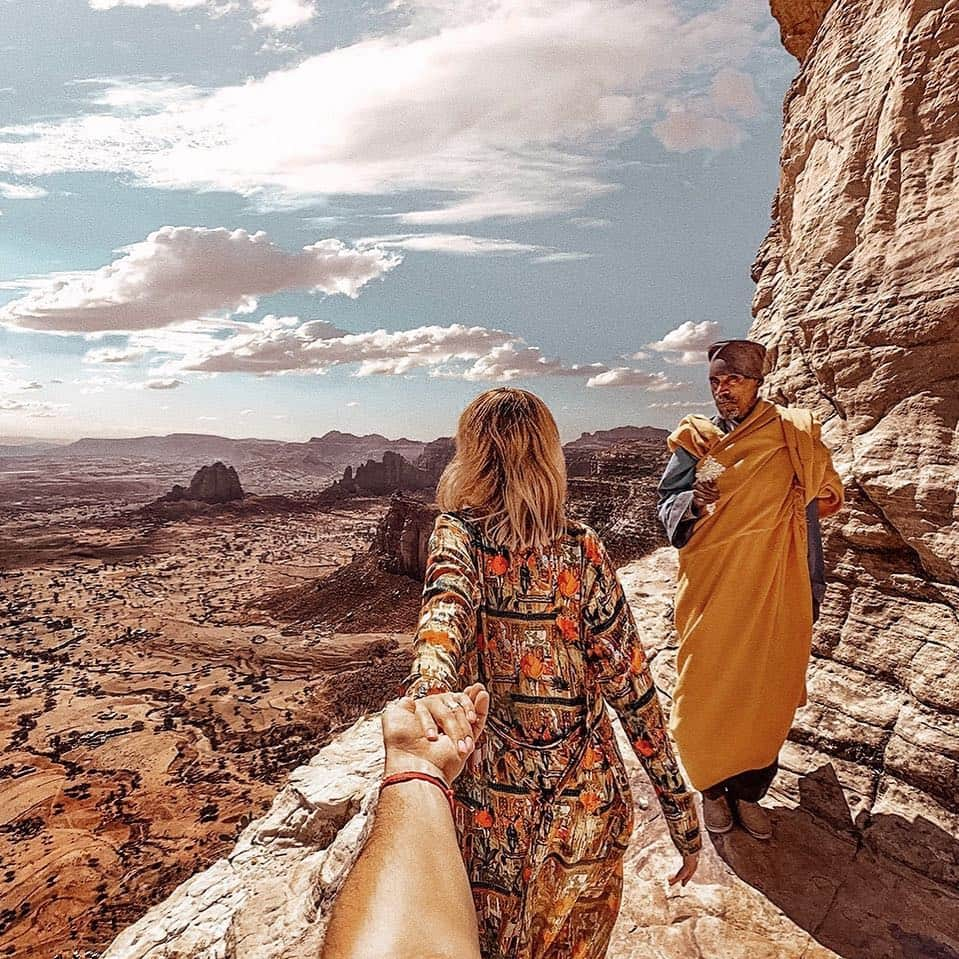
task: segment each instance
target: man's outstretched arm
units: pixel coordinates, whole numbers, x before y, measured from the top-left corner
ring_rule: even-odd
[[[441,789],[432,783],[415,780],[387,786],[382,792],[368,840],[334,904],[321,959],[480,959],[476,918],[467,874],[458,846],[448,799]],[[386,753],[385,775],[419,771],[451,782],[464,766],[465,758],[445,733],[435,740],[428,740],[412,699],[405,698],[388,705],[382,716]],[[478,684],[455,696],[467,712],[472,705],[474,742],[483,729],[489,705],[489,695]]]

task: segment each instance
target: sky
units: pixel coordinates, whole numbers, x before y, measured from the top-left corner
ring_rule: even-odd
[[[331,429],[424,439],[451,434],[462,406],[482,390],[505,383],[538,392],[552,407],[564,437],[625,424],[666,426],[706,405],[704,346],[748,331],[753,286],[748,269],[766,232],[778,177],[782,98],[797,69],[763,0],[44,0],[0,2],[0,440],[193,432],[303,440]]]

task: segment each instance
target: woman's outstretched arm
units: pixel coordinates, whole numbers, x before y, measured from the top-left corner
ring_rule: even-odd
[[[696,869],[696,857],[701,847],[700,827],[693,796],[678,766],[646,655],[639,639],[632,614],[616,572],[602,544],[593,533],[589,533],[586,552],[586,598],[583,613],[587,629],[587,655],[595,670],[606,700],[618,714],[633,748],[655,789],[674,844],[685,860],[683,866],[671,880],[686,883]]]
[[[479,578],[472,552],[470,535],[465,527],[449,514],[439,514],[429,541],[427,565],[419,620],[413,641],[414,660],[410,674],[407,678],[407,693],[415,699],[461,688],[459,669],[466,650],[475,638],[476,614],[479,603]]]
[[[321,959],[480,959],[476,917],[465,867],[457,843],[449,802],[441,789],[429,782],[417,780],[386,786],[380,798],[370,836],[334,904]],[[407,697],[388,705],[383,714],[383,731],[386,754],[385,776],[419,771],[451,782],[462,769],[465,759],[447,736],[428,741],[412,700]],[[473,723],[474,740],[481,732],[488,712],[489,696],[478,683],[459,695],[470,700],[477,720]]]

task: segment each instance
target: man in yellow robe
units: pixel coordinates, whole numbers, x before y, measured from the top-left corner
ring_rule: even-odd
[[[843,503],[842,485],[820,436],[820,427],[807,410],[780,407],[757,397],[767,360],[764,346],[747,340],[728,340],[709,347],[709,379],[718,417],[687,416],[667,441],[673,454],[660,485],[659,515],[680,558],[675,620],[680,642],[670,728],[691,783],[704,794],[704,823],[714,832],[727,832],[733,825],[735,813],[741,825],[756,838],[769,838],[773,830],[760,804],[778,770],[778,756],[799,706],[803,706],[813,624],[824,589],[819,518],[836,512]]]

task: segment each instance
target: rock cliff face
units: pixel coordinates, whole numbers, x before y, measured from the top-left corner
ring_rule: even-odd
[[[425,572],[428,555],[428,544],[437,512],[436,507],[419,500],[395,496],[391,499],[389,511],[377,527],[372,550],[379,557],[382,567],[392,573],[400,573],[421,582]]]
[[[379,494],[390,493],[401,490],[416,490],[432,488],[435,484],[436,478],[429,472],[414,465],[405,459],[402,455],[392,451],[385,451],[381,461],[369,460],[356,468],[346,467],[342,479],[333,485],[327,492],[351,495],[359,493],[368,494]]]
[[[774,222],[755,262],[754,336],[773,348],[776,369],[768,381],[775,399],[817,409],[847,485],[849,507],[826,526],[826,545],[833,579],[815,641],[809,708],[802,712],[793,737],[807,748],[809,762],[832,761],[863,839],[939,879],[959,878],[959,846],[948,836],[959,831],[959,525],[956,490],[959,483],[959,203],[959,0],[838,0],[831,4],[781,1],[772,6],[803,65],[785,99],[781,181],[773,207]],[[898,830],[878,827],[892,817],[903,824]]]

